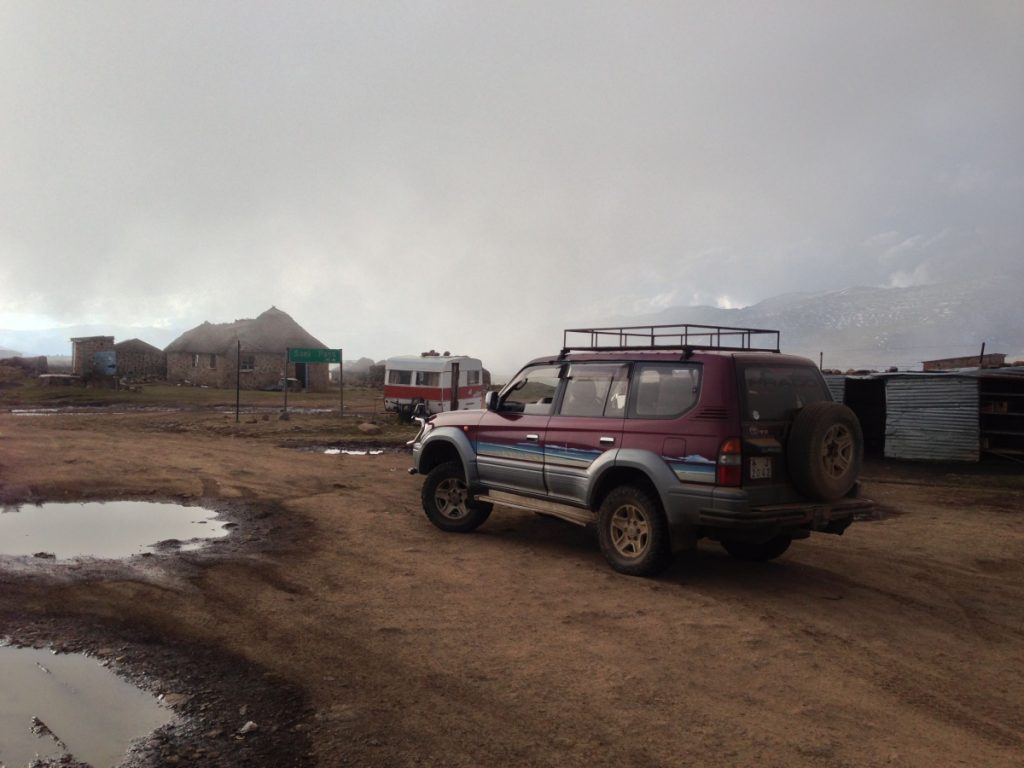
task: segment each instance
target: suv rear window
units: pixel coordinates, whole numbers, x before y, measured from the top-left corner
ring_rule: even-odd
[[[811,403],[832,400],[827,386],[816,368],[809,366],[772,366],[750,365],[742,370],[741,384],[744,421],[779,421],[789,419],[795,411]]]

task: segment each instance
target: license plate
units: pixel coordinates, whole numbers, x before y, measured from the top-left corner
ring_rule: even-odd
[[[762,457],[754,457],[750,459],[750,477],[752,480],[763,479],[770,479],[772,476],[772,464],[770,458]]]

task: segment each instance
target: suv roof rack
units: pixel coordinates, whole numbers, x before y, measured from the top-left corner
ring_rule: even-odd
[[[596,328],[568,329],[564,330],[562,355],[575,351],[642,351],[646,350],[690,352],[694,350],[759,351],[780,352],[780,330],[689,324],[625,326]],[[576,341],[582,335],[584,340]]]

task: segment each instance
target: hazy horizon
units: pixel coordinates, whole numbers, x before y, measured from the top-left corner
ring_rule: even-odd
[[[998,275],[1023,283],[1015,269],[1024,258],[1024,69],[1020,65],[1024,5],[1009,2],[721,3],[614,4],[525,2],[507,6],[464,2],[356,4],[106,1],[81,5],[9,0],[0,14],[0,327],[38,322],[182,328],[252,316],[276,304],[315,336],[360,357],[441,347],[491,358],[503,369],[554,348],[562,329],[681,306],[743,307],[783,293],[831,291],[854,285],[903,287]]]

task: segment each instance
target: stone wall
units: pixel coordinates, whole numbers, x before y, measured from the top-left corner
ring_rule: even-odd
[[[97,352],[113,350],[114,344],[114,336],[97,336],[95,337],[71,338],[72,345],[73,371],[75,375],[83,376],[91,374],[94,368],[94,356]]]
[[[49,370],[47,357],[43,356],[31,357],[26,357],[16,356],[0,360],[0,365],[11,367],[18,368],[31,375],[47,374]]]
[[[167,354],[167,381],[175,383],[187,383],[197,386],[203,385],[213,387],[223,387],[223,376],[227,363],[224,355],[213,355],[205,353],[196,353],[177,352]]]
[[[165,353],[161,352],[156,353],[140,349],[123,349],[117,349],[117,366],[118,376],[128,379],[138,380],[166,379],[167,365],[167,357]]]
[[[198,365],[194,365],[194,354],[181,352],[167,354],[167,379],[172,382],[232,389],[236,384],[236,354],[233,349],[228,355],[219,354],[214,356],[214,366],[210,366],[211,355],[204,353],[198,355]],[[247,353],[242,349],[242,361],[253,370],[242,370],[238,376],[240,387],[247,390],[261,389],[278,385],[283,376],[285,361],[285,353]],[[327,364],[307,364],[309,385],[309,391],[321,392],[330,390]],[[296,378],[296,364],[288,364],[288,377]]]

